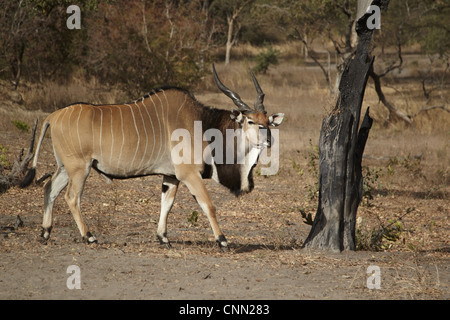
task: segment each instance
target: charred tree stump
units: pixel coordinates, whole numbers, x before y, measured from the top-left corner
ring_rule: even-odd
[[[304,244],[305,248],[321,249],[334,251],[355,250],[356,246],[355,234],[357,209],[362,197],[362,180],[361,163],[364,149],[372,123],[368,108],[361,126],[359,127],[361,107],[368,78],[374,59],[369,56],[369,48],[373,31],[368,28],[367,19],[371,17],[371,13],[366,13],[357,21],[356,30],[358,37],[358,43],[355,56],[348,64],[341,78],[339,89],[339,93],[335,107],[329,115],[323,119],[319,143],[319,200],[317,212],[309,235]],[[385,9],[389,0],[376,0],[371,3]]]

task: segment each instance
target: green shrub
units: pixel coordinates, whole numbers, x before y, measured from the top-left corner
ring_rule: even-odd
[[[30,126],[24,122],[19,120],[13,120],[12,122],[16,128],[23,132],[28,132],[28,131],[30,128]]]
[[[253,70],[256,73],[261,73],[265,74],[270,66],[272,65],[276,65],[280,62],[278,60],[280,53],[278,50],[274,50],[272,47],[268,47],[268,49],[263,52],[262,52],[255,57],[257,64]]]
[[[6,156],[7,150],[4,146],[0,145],[0,168],[3,167],[9,167],[9,163]]]

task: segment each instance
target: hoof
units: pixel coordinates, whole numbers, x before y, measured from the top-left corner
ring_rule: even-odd
[[[44,244],[47,244],[48,239],[49,239],[52,227],[46,228],[42,227],[41,236],[40,242]]]
[[[163,236],[157,235],[157,237],[161,246],[168,249],[172,248],[172,247],[168,239],[165,234]]]
[[[225,252],[229,251],[228,244],[226,239],[224,235],[220,235],[218,239],[216,241],[218,244],[220,249],[224,252]]]
[[[87,232],[86,236],[82,238],[84,239],[83,240],[88,244],[98,243],[98,242],[95,236],[94,236],[89,232]]]

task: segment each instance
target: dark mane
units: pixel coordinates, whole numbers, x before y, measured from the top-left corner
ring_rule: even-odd
[[[166,86],[161,86],[154,88],[148,93],[136,101],[141,101],[159,92],[170,90],[176,90],[184,93],[188,95],[195,100],[197,99],[192,95],[192,93],[191,92],[183,88],[175,86],[171,86],[165,85]]]
[[[211,128],[215,128],[220,130],[224,136],[223,142],[226,144],[226,129],[232,129],[234,130],[238,128],[237,123],[230,118],[231,112],[227,110],[212,108],[213,107],[202,106],[201,112],[202,127],[204,131]],[[239,196],[243,194],[241,187],[241,176],[240,169],[241,165],[236,163],[234,164],[216,164],[217,173],[220,184],[229,189],[235,196]],[[211,165],[205,164],[204,171],[202,175],[203,178],[212,178],[212,169]],[[249,191],[253,190],[254,184],[252,175],[252,171],[251,169],[248,176],[249,182]],[[235,158],[235,162],[237,162],[236,155],[236,147],[232,141],[233,145]],[[224,144],[223,150],[227,150],[227,148]]]
[[[127,102],[126,104],[130,104],[135,102],[139,102],[155,94],[163,91],[172,90],[176,90],[184,93],[188,95],[193,99],[197,101],[193,94],[191,93],[187,90],[186,89],[175,86],[158,86],[160,87],[153,88],[150,92],[139,98],[131,102]],[[102,104],[96,104],[85,102],[80,102],[82,101],[78,102],[71,103],[64,107],[69,107],[73,105],[76,105],[81,104],[94,106],[109,105],[119,105],[123,103]]]
[[[220,109],[202,105],[199,101],[199,105],[201,106],[201,118],[203,130],[206,130],[211,128],[215,128],[225,133],[225,129],[236,129],[236,123],[231,119],[230,114],[231,116],[231,111]]]

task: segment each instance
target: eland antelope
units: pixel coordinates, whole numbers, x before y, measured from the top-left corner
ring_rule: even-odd
[[[151,175],[163,175],[160,218],[157,229],[157,236],[161,244],[170,245],[167,235],[167,216],[173,205],[179,182],[185,184],[208,218],[216,240],[220,247],[227,247],[227,241],[216,220],[216,210],[202,180],[212,178],[227,188],[237,196],[253,189],[252,171],[263,148],[271,146],[272,142],[269,126],[279,126],[285,114],[277,113],[268,116],[264,107],[264,94],[255,76],[251,74],[257,93],[257,98],[253,109],[244,103],[238,94],[224,86],[218,77],[213,64],[213,75],[218,88],[233,101],[238,108],[231,111],[206,107],[199,102],[187,91],[174,87],[159,88],[132,103],[116,105],[96,105],[85,103],[75,103],[51,113],[44,121],[32,165],[24,181],[24,186],[34,181],[39,151],[47,130],[50,126],[51,136],[57,168],[51,179],[45,184],[42,235],[44,241],[49,238],[52,227],[52,212],[54,201],[63,189],[67,186],[65,198],[83,239],[89,243],[96,242],[95,236],[90,233],[81,215],[80,204],[85,182],[92,167],[108,181],[112,179],[123,179]],[[208,164],[202,156],[200,161],[194,161],[195,141],[189,142],[191,161],[175,161],[177,141],[171,137],[174,131],[181,129],[194,134],[194,123],[201,123],[203,133],[210,129],[224,136],[227,130],[241,130],[241,134],[234,135],[232,139],[222,140],[223,148],[217,148],[216,153],[222,151],[226,153],[233,152],[232,163],[215,161],[217,153]],[[242,156],[245,161],[236,163],[239,152],[234,152],[242,142],[246,141]],[[212,142],[201,138],[201,150],[206,150]],[[265,135],[258,134],[265,130]]]

